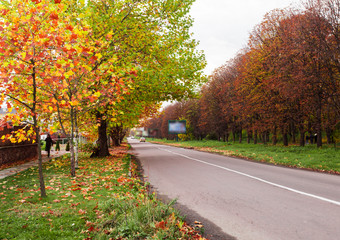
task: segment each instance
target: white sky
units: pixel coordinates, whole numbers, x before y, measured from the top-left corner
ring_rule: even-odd
[[[208,75],[210,75],[214,69],[220,66],[228,60],[236,56],[237,52],[247,45],[249,35],[253,28],[262,21],[264,15],[274,9],[281,9],[289,6],[298,1],[290,0],[197,0],[192,6],[190,14],[194,19],[194,25],[191,30],[194,34],[193,38],[200,42],[198,49],[204,51],[207,62],[207,66],[204,72]]]

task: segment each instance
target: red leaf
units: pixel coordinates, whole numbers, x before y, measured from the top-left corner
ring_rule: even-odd
[[[73,31],[73,27],[71,25],[67,25],[66,28],[68,30]]]
[[[70,40],[77,39],[78,38],[77,34],[72,34]]]
[[[86,211],[81,209],[77,212],[82,215],[87,213],[86,212]]]
[[[58,20],[59,18],[57,13],[51,13],[50,18],[50,19],[54,20]]]
[[[162,221],[155,224],[156,229],[157,228],[165,229],[166,222]]]

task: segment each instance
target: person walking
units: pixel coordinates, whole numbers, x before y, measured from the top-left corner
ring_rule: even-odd
[[[53,145],[53,141],[50,135],[51,134],[48,134],[45,140],[46,141],[46,145],[45,150],[47,151],[48,155],[48,157],[50,157],[50,153],[52,145]]]

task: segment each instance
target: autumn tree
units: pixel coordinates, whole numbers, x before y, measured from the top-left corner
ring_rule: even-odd
[[[187,15],[193,1],[181,1],[175,0],[163,2],[155,1],[122,1],[94,2],[88,4],[89,14],[88,21],[94,32],[93,39],[94,43],[107,34],[111,35],[106,39],[109,43],[110,51],[104,52],[102,62],[107,56],[116,55],[116,60],[114,64],[117,69],[111,74],[124,84],[127,90],[121,94],[129,94],[139,99],[136,108],[144,108],[148,105],[171,99],[179,99],[193,94],[194,87],[203,81],[201,69],[202,70],[205,64],[203,55],[195,50],[197,43],[191,39],[189,28],[192,24],[192,20]],[[100,100],[101,107],[97,108],[96,113],[100,129],[99,140],[99,156],[108,155],[106,139],[106,132],[107,120],[121,110],[115,107],[116,103],[121,101],[103,94]],[[97,89],[105,90],[104,82],[98,80]],[[103,80],[109,75],[101,75]],[[120,76],[125,73],[130,76]]]
[[[63,44],[66,38],[70,39],[71,33],[66,33],[64,30],[69,24],[66,19],[60,20],[58,15],[64,13],[66,6],[58,1],[53,2],[45,0],[38,1],[24,0],[14,0],[10,2],[1,1],[0,10],[1,14],[0,27],[1,32],[0,34],[1,88],[3,89],[1,101],[5,100],[5,96],[9,98],[18,111],[17,116],[31,123],[34,129],[34,137],[38,146],[39,164],[39,175],[41,194],[42,198],[46,196],[45,188],[42,170],[42,162],[40,142],[40,128],[43,122],[43,113],[54,109],[49,105],[50,99],[43,90],[45,86],[61,81],[60,78],[64,73],[58,71],[56,63],[59,58],[59,49],[63,47]]]
[[[202,89],[199,102],[200,110],[200,121],[196,127],[206,134],[215,134],[219,137],[229,131],[238,132],[242,141],[242,127],[247,129],[249,143],[252,134],[255,144],[261,138],[263,143],[267,143],[271,134],[273,144],[277,143],[280,131],[284,146],[289,144],[289,136],[292,143],[296,144],[296,134],[300,133],[300,147],[305,145],[305,134],[309,132],[309,139],[314,139],[317,134],[317,146],[322,146],[322,132],[326,132],[327,142],[332,143],[333,134],[339,121],[339,69],[338,64],[339,48],[339,0],[309,0],[303,4],[304,8],[300,9],[292,8],[274,10],[265,15],[264,20],[254,28],[250,35],[248,46],[235,58],[222,65],[213,72],[209,81]]]

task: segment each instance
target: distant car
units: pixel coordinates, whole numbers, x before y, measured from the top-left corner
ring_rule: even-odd
[[[145,138],[143,137],[141,137],[140,140],[140,142],[145,142]]]

